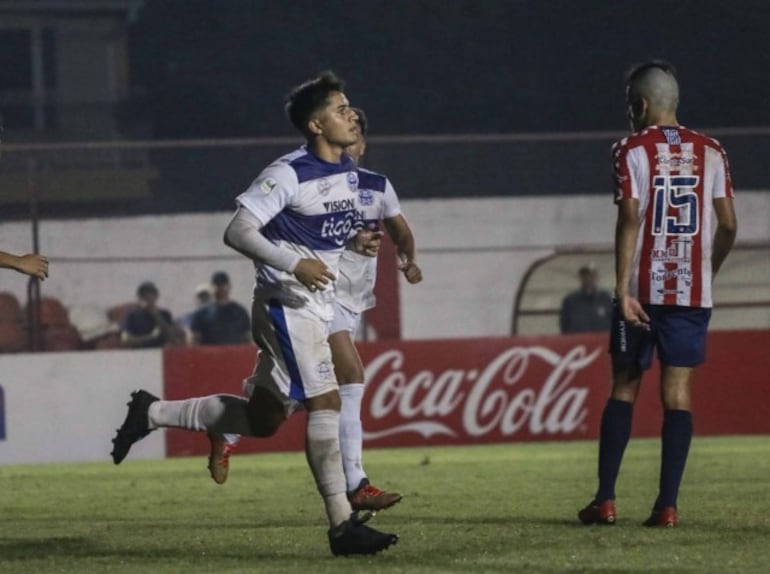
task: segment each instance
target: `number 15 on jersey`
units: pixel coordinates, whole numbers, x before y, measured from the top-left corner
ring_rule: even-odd
[[[653,205],[653,234],[657,236],[661,235],[674,236],[688,236],[697,235],[699,228],[699,197],[694,190],[698,184],[700,177],[691,175],[682,175],[680,176],[656,176],[653,181],[654,188]]]

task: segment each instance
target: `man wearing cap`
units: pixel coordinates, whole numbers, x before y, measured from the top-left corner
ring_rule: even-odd
[[[589,332],[609,332],[612,307],[612,297],[608,292],[598,288],[598,273],[594,263],[589,263],[580,268],[578,274],[580,282],[580,287],[566,296],[562,303],[560,314],[560,330],[562,334]]]
[[[245,308],[230,298],[231,283],[227,273],[220,271],[213,274],[211,280],[214,301],[197,310],[193,315],[190,327],[192,334],[192,342],[196,345],[231,345],[247,343],[251,343],[251,324],[249,314]]]
[[[142,348],[161,347],[168,344],[178,344],[184,341],[184,335],[174,323],[170,312],[157,306],[159,291],[155,284],[149,281],[145,281],[137,288],[138,307],[130,312],[123,321],[121,336],[124,346],[132,348]]]

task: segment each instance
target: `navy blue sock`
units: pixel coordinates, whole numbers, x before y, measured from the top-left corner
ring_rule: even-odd
[[[662,431],[662,449],[659,494],[654,507],[657,511],[667,506],[676,506],[679,489],[684,471],[692,436],[692,416],[689,410],[665,410]]]
[[[606,500],[615,499],[615,486],[624,452],[630,438],[633,409],[633,403],[618,400],[610,398],[607,403],[603,412],[601,424],[598,467],[599,487],[595,498],[598,503]]]

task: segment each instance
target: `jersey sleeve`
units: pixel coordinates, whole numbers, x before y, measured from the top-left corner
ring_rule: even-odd
[[[713,193],[713,199],[724,198],[734,198],[734,192],[732,184],[731,175],[727,155],[723,147],[717,143],[717,150],[720,154],[721,160],[717,165],[717,172],[714,179],[715,185]]]
[[[614,200],[616,204],[623,199],[638,198],[638,190],[635,188],[633,176],[632,156],[629,153],[628,138],[624,138],[613,145],[612,152],[614,191]]]
[[[299,185],[296,175],[291,167],[286,164],[276,164],[268,167],[257,177],[247,190],[236,197],[236,203],[246,209],[255,216],[262,226],[268,223],[286,207],[292,204],[299,192]]]
[[[401,210],[399,200],[395,191],[390,181],[386,179],[383,204],[383,219],[387,219],[395,217],[401,214]]]

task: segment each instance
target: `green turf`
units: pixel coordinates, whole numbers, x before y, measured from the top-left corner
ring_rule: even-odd
[[[376,557],[333,559],[329,554],[322,508],[301,454],[235,456],[228,484],[217,487],[208,477],[203,458],[148,462],[128,460],[119,467],[109,464],[0,466],[0,572],[130,572],[155,573],[232,572],[372,573],[473,572],[770,572],[770,440],[766,437],[695,440],[680,499],[682,524],[675,530],[641,528],[655,494],[659,451],[657,441],[632,441],[619,482],[619,521],[616,527],[584,527],[576,524],[575,511],[589,500],[594,488],[595,443],[512,444],[489,447],[373,450],[366,453],[367,469],[378,485],[404,493],[403,503],[373,519],[376,527],[401,534],[399,545]]]

